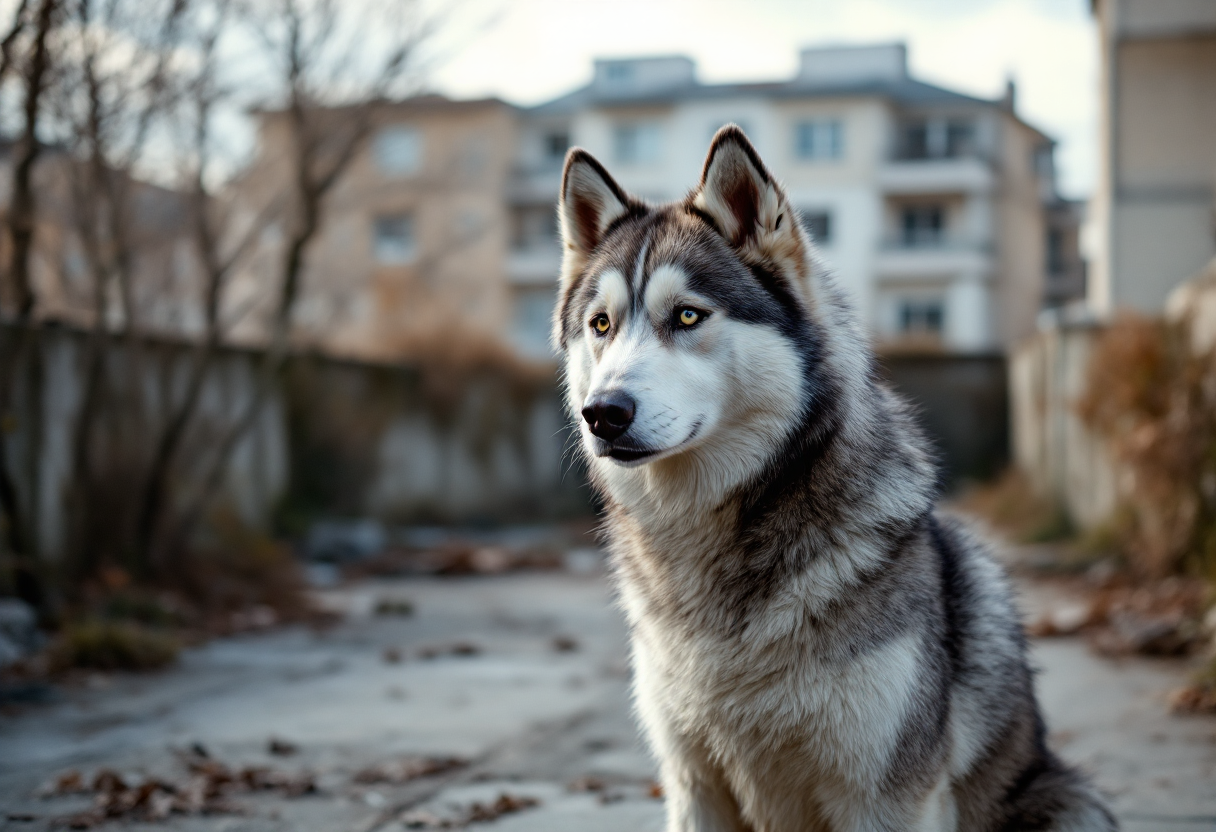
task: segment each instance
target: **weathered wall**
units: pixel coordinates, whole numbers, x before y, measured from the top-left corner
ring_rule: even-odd
[[[1085,389],[1090,354],[1100,330],[1093,324],[1065,324],[1039,332],[1022,344],[1012,355],[1009,375],[1014,463],[1028,475],[1035,490],[1059,504],[1077,527],[1091,528],[1108,520],[1116,508],[1119,494],[1115,469],[1102,441],[1081,422],[1076,406]]]
[[[569,437],[556,386],[551,375],[485,368],[464,373],[436,372],[301,356],[292,358],[248,435],[236,446],[218,500],[234,507],[248,524],[264,528],[294,524],[298,530],[312,518],[327,516],[372,516],[391,521],[471,522],[500,520],[529,521],[587,511],[589,492],[571,453],[562,458]],[[81,407],[87,334],[55,326],[37,331],[44,369],[41,393],[32,397],[29,383],[19,385],[14,420],[1,434],[44,554],[53,558],[67,546],[65,501],[73,468],[74,434]],[[192,348],[178,343],[145,341],[123,344],[115,339],[106,352],[112,395],[95,430],[94,469],[120,511],[131,511],[129,495],[142,484],[151,450],[175,401],[180,401],[189,371]],[[248,350],[223,350],[210,367],[184,456],[186,480],[204,468],[207,456],[249,404],[256,388],[260,355]],[[3,343],[13,344],[7,329]]]
[[[573,454],[562,455],[571,438],[552,376],[488,368],[466,371],[371,365],[301,357],[290,368],[284,383],[292,459],[289,495],[298,510],[408,522],[538,520],[586,510],[589,496]]]

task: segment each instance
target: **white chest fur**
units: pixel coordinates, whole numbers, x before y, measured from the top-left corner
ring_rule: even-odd
[[[697,609],[697,602],[714,603],[704,559],[715,556],[708,537],[694,534],[685,539],[689,545],[648,566],[644,550],[630,552],[632,567],[622,574],[621,601],[632,626],[636,704],[667,780],[707,781],[728,792],[755,829],[865,829],[883,809],[872,800],[895,752],[914,694],[922,658],[919,635],[896,638],[858,654],[830,650],[807,611],[818,603],[802,584],[815,576],[801,575],[749,612],[748,627],[729,633],[706,623],[715,620],[714,609]],[[719,828],[701,823],[687,829]],[[905,826],[911,820],[898,808]]]

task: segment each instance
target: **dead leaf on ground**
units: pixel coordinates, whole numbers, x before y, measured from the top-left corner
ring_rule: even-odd
[[[1172,692],[1169,698],[1170,711],[1177,714],[1216,714],[1216,688],[1196,683],[1179,688]]]
[[[105,768],[98,770],[86,788],[84,776],[74,770],[65,772],[58,777],[48,796],[87,792],[95,793],[94,804],[90,809],[59,819],[58,824],[74,829],[88,829],[110,820],[141,821],[162,821],[171,815],[226,814],[243,814],[245,809],[229,801],[230,794],[259,791],[276,791],[290,798],[316,792],[315,777],[309,772],[290,773],[268,767],[248,767],[233,769],[214,759],[195,753],[187,753],[183,760],[188,772],[185,778],[173,781],[150,777],[131,784],[115,770]]]
[[[496,819],[504,815],[519,812],[539,805],[539,801],[535,798],[514,796],[503,792],[492,804],[482,804],[476,801],[470,806],[467,819],[468,823],[488,822]]]
[[[479,655],[482,651],[480,647],[470,642],[456,642],[448,645],[423,647],[417,652],[420,659],[428,660],[446,656],[469,657]]]
[[[598,792],[603,791],[606,787],[605,782],[599,778],[591,776],[585,776],[577,779],[568,784],[567,789],[571,792]]]
[[[473,824],[493,821],[505,815],[516,813],[538,806],[540,802],[534,798],[501,793],[496,800],[488,804],[474,802],[464,809],[451,816],[442,817],[430,811],[419,809],[412,810],[399,816],[398,820],[406,829],[445,829],[460,828]]]

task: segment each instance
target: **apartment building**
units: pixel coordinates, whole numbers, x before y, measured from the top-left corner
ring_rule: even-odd
[[[904,44],[805,49],[795,78],[766,83],[705,84],[698,81],[694,61],[681,56],[596,61],[589,85],[523,112],[516,172],[510,184],[512,239],[505,272],[514,298],[517,345],[533,354],[544,354],[560,256],[555,237],[554,210],[562,161],[568,146],[583,146],[602,159],[624,187],[653,201],[679,198],[696,181],[711,135],[726,122],[741,125],[787,190],[842,284],[851,292],[881,347],[965,354],[997,354],[1031,331],[1044,304],[1058,304],[1083,293],[1084,278],[1076,244],[1079,211],[1056,195],[1052,139],[1018,117],[1012,83],[1003,99],[983,100],[919,81],[909,75]]]
[[[1198,273],[1216,253],[1216,3],[1211,0],[1091,0],[1100,38],[1101,82],[1101,158],[1098,184],[1091,205],[1095,233],[1089,305],[1101,317],[1125,307],[1151,313],[1160,312],[1171,289]]]
[[[301,292],[293,315],[293,335],[298,345],[319,348],[331,354],[368,360],[399,360],[433,349],[456,331],[504,343],[510,338],[511,299],[504,271],[508,250],[508,182],[517,147],[518,110],[496,98],[460,101],[429,95],[373,105],[371,131],[327,196],[318,233],[307,250]],[[289,190],[292,134],[283,112],[260,113],[256,157],[226,197],[251,222],[269,205],[273,219],[260,233],[259,245],[232,282],[228,300],[234,310],[251,307],[234,331],[236,339],[255,342],[264,337],[267,305],[282,256],[284,227],[291,213],[272,208]],[[353,117],[338,108],[330,114],[333,118]]]

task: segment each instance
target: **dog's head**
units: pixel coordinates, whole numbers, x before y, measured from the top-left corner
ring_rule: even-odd
[[[682,202],[653,207],[627,194],[591,155],[573,148],[566,158],[559,209],[564,247],[560,300],[555,319],[555,338],[565,355],[568,403],[579,424],[585,449],[598,470],[671,465],[712,454],[718,469],[724,465],[744,476],[777,449],[807,407],[807,363],[815,349],[816,283],[812,276],[811,244],[785,194],[740,129],[728,125],[713,138],[698,187]]]

